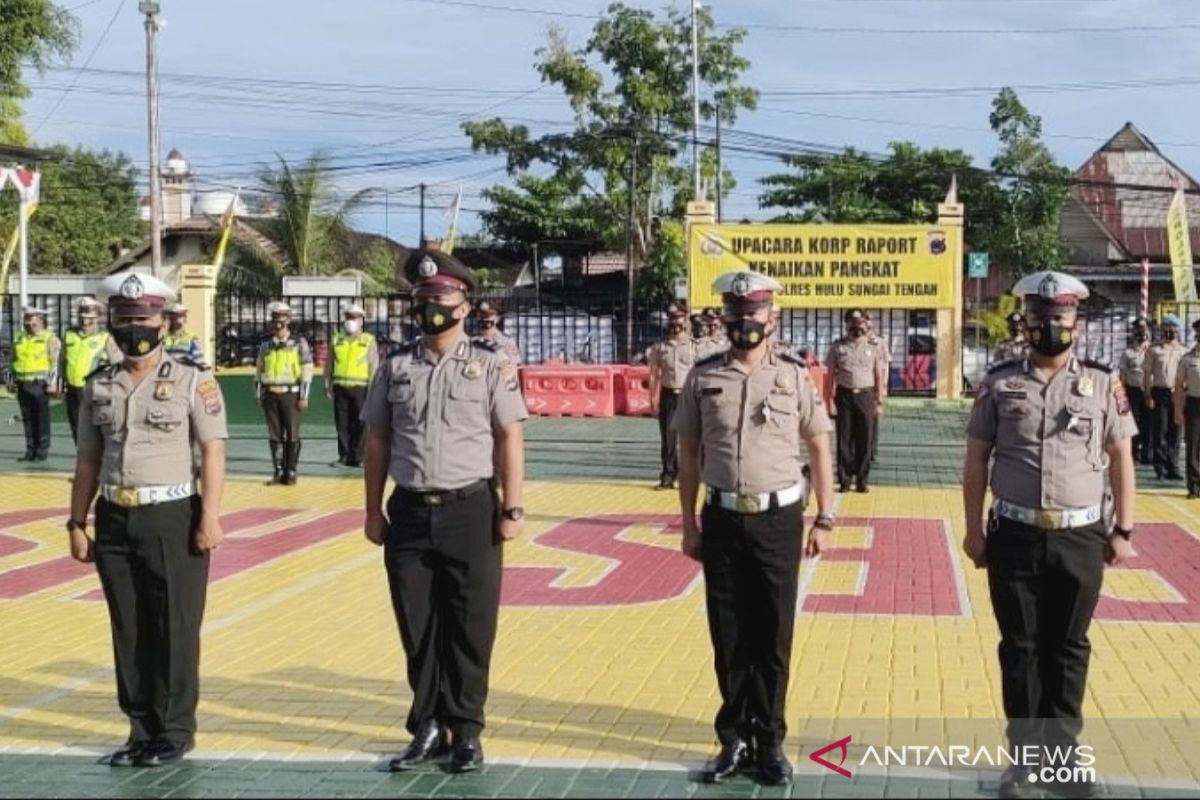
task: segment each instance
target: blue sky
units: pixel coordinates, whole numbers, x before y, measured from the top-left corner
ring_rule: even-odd
[[[364,210],[358,225],[412,243],[417,237],[416,183],[430,183],[427,228],[439,236],[447,223],[442,211],[463,182],[467,208],[479,208],[478,190],[505,177],[500,160],[470,156],[458,122],[469,117],[522,118],[536,131],[561,129],[570,121],[569,108],[553,87],[540,87],[533,56],[553,22],[581,46],[604,3],[593,0],[477,0],[484,5],[561,12],[565,17],[460,6],[435,0],[161,0],[167,25],[160,35],[163,153],[176,146],[193,162],[201,189],[248,184],[255,165],[279,153],[298,158],[317,148],[329,149],[343,169],[340,180],[345,191],[371,186],[388,190],[388,202]],[[747,81],[765,93],[760,109],[739,119],[740,130],[881,153],[892,140],[964,149],[985,165],[996,149],[986,122],[992,91],[862,97],[837,92],[1017,86],[1024,102],[1042,116],[1048,143],[1061,162],[1073,168],[1129,119],[1185,170],[1200,176],[1200,47],[1200,1],[1180,0],[717,0],[710,4],[719,23],[753,26],[742,52],[754,63]],[[144,37],[136,0],[62,0],[80,18],[83,39],[71,63],[29,80],[36,92],[26,106],[26,121],[39,144],[64,143],[124,150],[145,164]],[[757,177],[777,169],[760,155],[742,154],[727,158],[740,183],[725,216],[759,218]],[[478,228],[473,215],[464,216],[463,230]],[[631,2],[656,9],[670,4]]]

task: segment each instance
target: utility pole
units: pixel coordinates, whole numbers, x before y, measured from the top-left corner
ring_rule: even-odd
[[[715,219],[717,224],[722,223],[722,196],[723,192],[722,177],[721,120],[721,114],[720,97],[718,96],[715,103],[715,124],[716,128],[715,147],[716,163],[715,186]]]
[[[699,52],[698,19],[699,0],[691,0],[692,56],[692,84],[693,118],[692,145],[694,194],[693,199],[698,202],[702,200],[701,193],[701,170],[699,150],[700,103],[699,96],[700,85],[699,76]]]
[[[638,167],[638,139],[636,126],[631,128],[630,171],[628,190],[626,245],[627,306],[626,311],[626,363],[630,362],[633,356],[634,334],[634,310],[635,290],[634,259],[635,242],[634,229],[636,217],[635,191]]]
[[[390,219],[389,208],[389,192],[385,189],[383,193],[384,207],[385,238],[390,238],[390,234],[389,223]]]
[[[420,233],[419,246],[424,248],[426,240],[425,213],[426,207],[426,183],[420,183],[419,185]]]
[[[156,45],[156,37],[161,24],[159,17],[160,3],[156,0],[140,0],[139,9],[145,16],[146,48],[146,67],[148,114],[150,210],[151,267],[154,277],[162,277],[162,205],[159,148],[159,108],[158,71]]]

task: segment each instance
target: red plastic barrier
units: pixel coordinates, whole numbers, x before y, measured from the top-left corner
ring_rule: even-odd
[[[931,372],[932,356],[928,354],[909,355],[901,372],[904,389],[909,390],[927,390],[932,388],[932,376]]]
[[[822,366],[809,366],[808,371],[811,379],[820,393],[823,400],[831,400],[833,387],[831,386],[832,374],[827,369]]]
[[[613,366],[615,382],[615,410],[618,415],[629,416],[651,416],[649,386],[649,366]]]
[[[521,368],[521,377],[525,401],[530,414],[538,416],[567,416],[612,417],[615,412],[614,372],[608,367],[581,367],[567,365],[563,366],[529,366]]]

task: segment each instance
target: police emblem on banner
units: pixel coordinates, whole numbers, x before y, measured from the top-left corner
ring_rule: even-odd
[[[928,231],[928,240],[929,252],[934,255],[940,255],[946,252],[947,246],[946,234],[942,231],[938,230]]]

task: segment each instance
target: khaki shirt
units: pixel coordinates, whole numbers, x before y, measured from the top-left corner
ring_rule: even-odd
[[[701,478],[711,488],[745,494],[772,492],[793,486],[802,478],[802,441],[834,430],[819,393],[802,362],[771,348],[761,362],[752,369],[740,363],[728,352],[699,361],[689,376],[672,424],[681,437],[699,440],[704,454]]]
[[[1109,459],[1105,450],[1108,444],[1136,436],[1137,429],[1121,379],[1106,370],[1082,363],[1074,358],[1047,382],[1028,361],[1010,362],[993,369],[979,387],[967,427],[968,436],[992,445],[994,460],[991,471],[991,490],[997,498],[1030,508],[1056,510],[1097,506],[1102,502]]]
[[[1009,361],[1025,359],[1029,354],[1030,350],[1029,343],[1023,337],[1006,340],[997,345],[993,355],[993,363],[997,364]]]
[[[514,364],[521,365],[521,360],[520,349],[517,344],[516,340],[501,331],[497,330],[490,336],[481,335],[477,337],[485,341],[489,340],[495,343],[509,358]]]
[[[420,341],[400,347],[378,371],[369,390],[361,419],[373,429],[388,430],[391,435],[391,458],[389,473],[398,486],[415,491],[445,491],[457,489],[494,476],[494,429],[525,420],[528,416],[521,392],[516,366],[498,346],[464,337],[439,361]]]
[[[1121,356],[1118,365],[1118,372],[1124,384],[1128,387],[1143,389],[1145,373],[1144,367],[1149,348],[1149,344],[1142,346],[1136,346],[1128,347]]]
[[[707,336],[697,338],[693,336],[692,341],[696,348],[696,359],[697,361],[728,349],[729,345],[727,339],[719,339]]]
[[[648,356],[648,363],[651,369],[658,369],[662,387],[671,390],[681,390],[694,363],[700,359],[699,350],[691,337],[683,337],[677,340],[667,339],[659,342],[651,347]]]
[[[101,458],[100,484],[133,487],[143,487],[182,484],[195,478],[193,444],[228,438],[225,407],[221,390],[211,370],[164,355],[156,372],[149,375],[135,388],[132,384],[128,370],[119,365],[106,367],[93,374],[86,383],[81,399],[77,446],[80,453]]]
[[[872,335],[861,337],[843,337],[834,342],[826,360],[826,365],[833,375],[837,386],[852,389],[874,388],[876,384],[876,372],[887,372],[887,351],[881,339]]]
[[[1161,342],[1149,348],[1144,364],[1144,369],[1151,388],[1160,388],[1173,389],[1175,385],[1178,366],[1186,350],[1183,345],[1176,342],[1170,345]]]
[[[1200,345],[1199,344],[1183,356],[1178,366],[1177,379],[1180,387],[1185,393],[1187,398],[1200,398]]]

